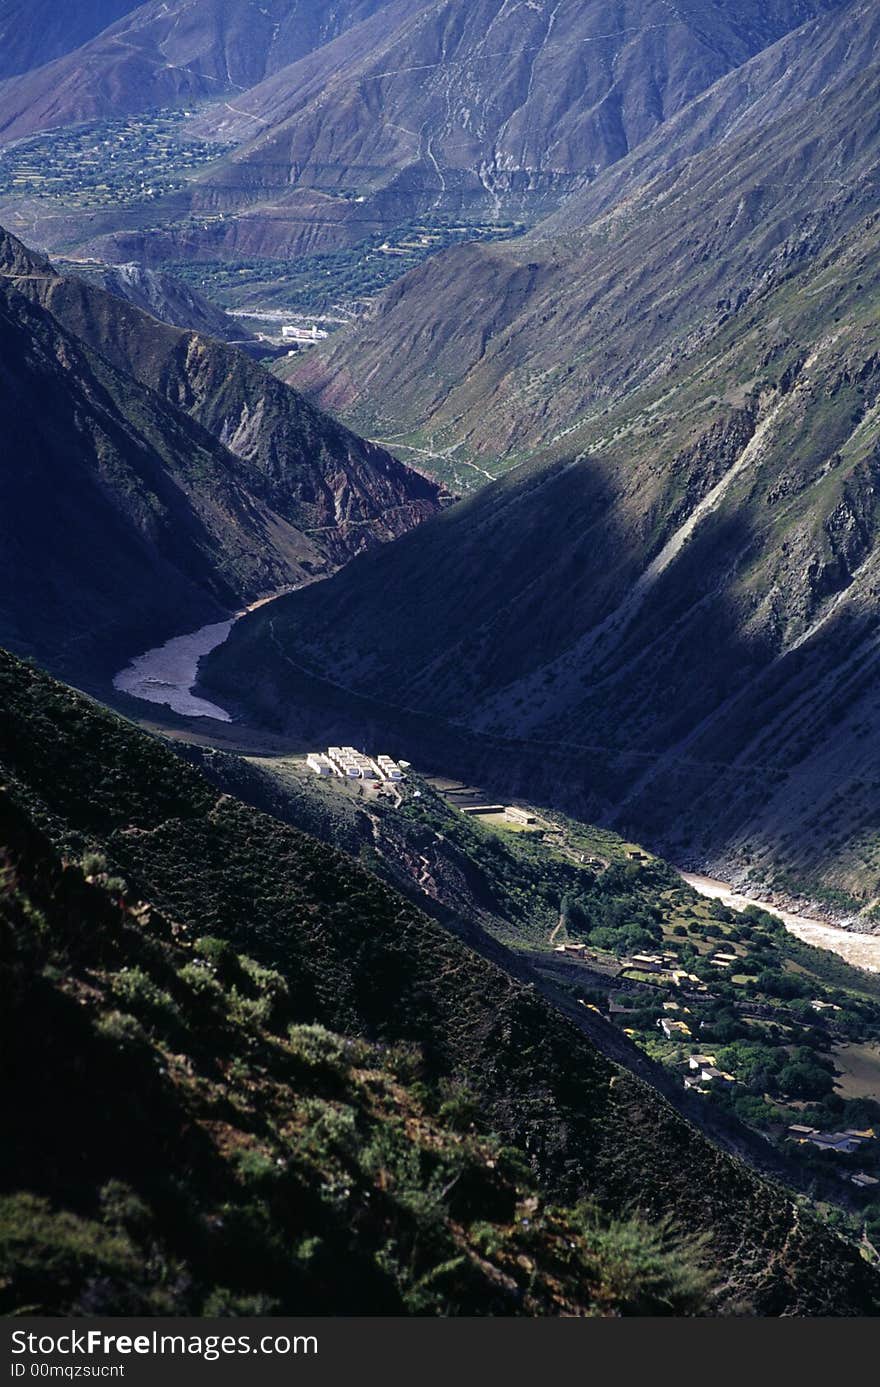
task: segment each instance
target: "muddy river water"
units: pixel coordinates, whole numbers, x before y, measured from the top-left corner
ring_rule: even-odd
[[[232,717],[225,709],[193,693],[200,659],[224,643],[243,611],[225,621],[207,625],[194,632],[176,637],[136,658],[113,679],[115,689],[146,702],[164,705],[183,716],[209,718],[222,723],[232,723]],[[851,932],[826,922],[808,918],[741,894],[727,883],[697,874],[681,872],[683,879],[702,895],[719,900],[729,907],[741,911],[752,905],[768,910],[782,919],[789,931],[806,943],[833,951],[848,962],[873,972],[880,972],[880,937]]]
[[[752,905],[768,911],[782,919],[789,931],[803,942],[835,952],[849,963],[873,972],[880,972],[880,935],[869,935],[852,932],[831,924],[793,913],[764,902],[738,893],[730,885],[708,877],[682,872],[683,879],[702,895],[719,900],[733,909],[741,911]]]
[[[237,618],[233,617],[226,621],[207,625],[192,633],[175,637],[164,644],[137,657],[114,678],[113,683],[117,690],[144,701],[168,706],[181,716],[204,717],[227,723],[233,721],[227,711],[217,705],[195,695],[192,691],[197,679],[199,660],[222,644],[227,638]]]

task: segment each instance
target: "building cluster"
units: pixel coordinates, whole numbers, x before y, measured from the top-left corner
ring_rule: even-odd
[[[319,777],[335,776],[342,779],[399,782],[405,778],[403,768],[386,754],[373,758],[351,747],[330,747],[326,753],[313,752],[308,755],[305,765]]]
[[[669,985],[697,992],[708,992],[708,987],[698,976],[681,967],[677,954],[643,953],[636,953],[621,960],[620,966],[623,977],[628,973],[652,975],[652,981],[659,985]]]
[[[664,1017],[659,1019],[657,1024],[666,1038],[670,1040],[682,1040],[691,1038],[692,1034],[691,1027],[685,1022]]]
[[[863,1129],[847,1129],[835,1132],[822,1132],[812,1127],[800,1124],[795,1124],[788,1127],[788,1139],[802,1145],[810,1145],[820,1150],[848,1156],[856,1155],[865,1144],[875,1141],[877,1134],[873,1128]],[[842,1178],[850,1182],[861,1190],[874,1190],[880,1187],[880,1178],[863,1170],[852,1173],[844,1170],[840,1172]]]
[[[716,952],[710,959],[711,965],[722,969],[729,969],[738,962],[738,955],[735,953]]]
[[[802,1145],[809,1144],[819,1149],[848,1155],[855,1154],[865,1142],[873,1140],[875,1136],[874,1129],[859,1130],[849,1129],[838,1132],[822,1132],[812,1127],[795,1124],[788,1128],[788,1138]]]
[[[328,333],[324,330],[318,328],[315,323],[308,327],[284,324],[282,328],[282,339],[303,345],[313,345],[328,337]]]

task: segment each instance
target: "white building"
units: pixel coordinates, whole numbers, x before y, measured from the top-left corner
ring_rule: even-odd
[[[382,777],[388,780],[397,782],[403,780],[404,777],[403,772],[399,765],[386,755],[381,755],[376,758],[376,764]]]
[[[296,325],[284,324],[282,328],[282,339],[287,340],[292,340],[301,344],[310,345],[327,338],[328,333],[318,328],[316,324],[306,327]]]

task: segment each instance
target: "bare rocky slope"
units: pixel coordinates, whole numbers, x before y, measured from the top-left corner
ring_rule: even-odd
[[[74,276],[130,303],[161,322],[212,337],[218,340],[245,345],[252,351],[259,351],[259,343],[238,321],[213,304],[197,291],[170,274],[158,272],[134,263],[109,265],[86,262],[70,262],[57,266],[62,274]]]
[[[720,76],[828,4],[704,5],[698,14],[650,0],[634,5],[563,0],[513,7],[502,0],[433,0],[401,7],[402,19],[393,24],[391,8],[354,33],[274,76],[228,108],[209,113],[202,129],[243,143],[218,174],[208,174],[198,206],[231,207],[244,200],[278,204],[270,233],[276,238],[287,232],[289,248],[313,248],[323,234],[315,214],[323,201],[337,237],[362,238],[365,224],[392,225],[425,210],[534,217],[627,153]],[[342,193],[355,193],[355,203],[334,218],[333,201]]]
[[[876,204],[878,147],[876,135],[880,18],[877,0],[855,0],[844,12],[807,26],[717,84],[633,155],[608,171],[526,238],[502,246],[461,246],[435,258],[393,285],[364,320],[290,372],[303,389],[376,436],[397,437],[435,455],[435,467],[473,461],[493,472],[544,447],[570,447],[579,427],[601,420],[601,412],[652,379],[663,380],[684,357],[696,360],[717,327],[743,311],[776,280],[806,266]]]
[[[117,20],[137,8],[137,0],[78,0],[73,4],[59,4],[57,0],[0,0],[0,80],[16,76],[53,61],[80,47]]]
[[[437,508],[437,488],[339,427],[232,348],[166,326],[101,290],[64,279],[10,236],[0,240],[1,375],[5,437],[2,464],[2,617],[0,623],[7,644],[77,674],[106,671],[106,662],[221,615],[242,603],[332,568],[377,539],[399,533]],[[229,423],[219,383],[226,383],[240,428],[223,434]],[[65,323],[51,311],[56,296],[58,309],[68,306]]]
[[[852,72],[838,61],[821,94],[740,138],[728,138],[643,185],[583,233],[512,252],[467,251],[438,262],[388,296],[385,313],[387,359],[398,364],[397,409],[411,384],[450,422],[445,436],[480,463],[537,449],[538,454],[410,541],[243,626],[212,667],[210,681],[272,717],[305,668],[378,701],[444,719],[450,749],[466,737],[468,762],[627,827],[682,859],[722,867],[732,859],[807,887],[841,891],[866,908],[878,895],[880,798],[871,766],[876,750],[880,295],[877,202],[877,69],[854,44]],[[876,40],[878,6],[855,5],[844,19],[868,46]],[[324,399],[346,388],[332,356]],[[411,294],[410,350],[395,333]],[[331,661],[323,633],[331,628],[346,634]],[[827,62],[827,51],[813,43],[808,62]],[[357,368],[370,381],[370,347]],[[375,399],[393,398],[374,377]],[[392,593],[397,619],[383,620]]]
[[[57,320],[117,368],[158,393],[208,431],[216,441],[254,469],[255,484],[277,512],[304,532],[332,566],[377,542],[397,536],[439,509],[442,488],[397,462],[389,453],[344,429],[243,353],[211,338],[163,324],[129,304],[81,279],[50,273],[13,279],[16,288],[46,306]]]
[[[841,0],[788,0],[734,5],[716,0],[696,12],[655,0],[609,5],[603,0],[556,0],[514,5],[498,0],[368,0],[327,7],[284,0],[253,13],[243,0],[199,0],[198,5],[144,5],[83,48],[0,89],[0,140],[11,141],[48,127],[164,106],[205,106],[187,128],[196,137],[220,140],[217,160],[160,208],[86,211],[74,205],[43,219],[39,205],[28,204],[28,221],[37,216],[44,245],[55,250],[77,247],[106,260],[276,259],[353,247],[416,216],[534,221],[630,152],[713,83],[812,17],[837,8]]]
[[[21,73],[0,90],[0,130],[4,139],[16,139],[40,129],[167,106],[191,104],[245,91],[282,66],[298,59],[385,4],[383,0],[260,0],[154,0],[137,6],[122,0],[95,0],[70,6],[40,5],[40,11],[52,10],[52,19],[12,0],[3,5],[14,47],[7,71]]]

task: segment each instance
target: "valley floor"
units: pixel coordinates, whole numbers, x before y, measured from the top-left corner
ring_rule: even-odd
[[[235,614],[227,623],[213,624],[190,634],[178,636],[138,657],[113,679],[114,690],[142,703],[147,702],[162,710],[151,717],[133,716],[146,729],[171,738],[246,756],[277,757],[282,763],[311,749],[302,740],[276,736],[238,723],[228,711],[197,694],[199,660],[225,642],[237,619],[282,595],[277,593]],[[682,871],[680,876],[700,894],[741,912],[752,906],[770,910],[784,922],[788,931],[804,942],[833,952],[849,963],[872,972],[880,972],[880,936],[842,929],[825,918],[800,914],[772,902],[743,894],[727,883],[697,873]],[[465,799],[472,804],[500,798],[474,787]],[[435,778],[436,788],[449,799],[449,790],[456,782]]]
[[[788,931],[807,944],[835,952],[847,962],[871,972],[880,972],[880,936],[865,934],[846,930],[825,921],[795,913],[763,900],[746,896],[725,883],[705,876],[682,871],[682,878],[703,896],[721,901],[725,905],[740,912],[751,906],[770,911],[784,922]]]

